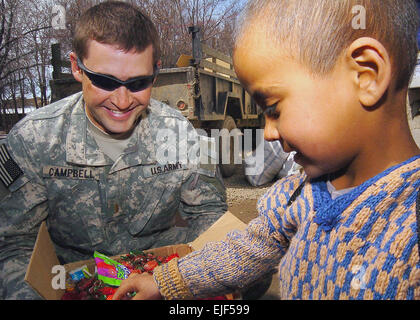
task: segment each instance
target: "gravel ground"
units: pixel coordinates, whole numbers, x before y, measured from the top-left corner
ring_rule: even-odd
[[[254,187],[248,183],[244,175],[244,169],[242,165],[238,165],[235,174],[228,178],[224,178],[224,182],[227,190],[227,201],[230,213],[231,212],[243,221],[247,223],[248,222],[257,215],[256,204],[258,200],[271,186],[274,182],[258,187]]]

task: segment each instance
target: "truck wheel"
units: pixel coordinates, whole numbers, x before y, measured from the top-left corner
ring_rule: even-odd
[[[235,171],[236,167],[234,161],[234,140],[235,140],[233,136],[230,137],[230,142],[229,146],[224,145],[222,142],[222,138],[220,136],[219,143],[219,157],[220,169],[223,177],[229,177],[233,175]],[[222,126],[222,129],[227,129],[230,134],[231,130],[238,128],[236,126],[235,120],[230,116],[226,116]],[[227,148],[229,147],[230,149],[230,159],[229,164],[223,164],[222,161],[222,154],[228,150],[223,150],[223,148]]]

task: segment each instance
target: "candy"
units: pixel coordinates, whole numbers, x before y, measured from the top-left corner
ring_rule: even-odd
[[[94,253],[98,276],[98,279],[102,280],[104,283],[115,286],[119,286],[122,280],[126,279],[130,273],[130,270],[125,266],[96,251]]]
[[[146,272],[153,273],[154,268],[175,258],[179,258],[179,254],[172,254],[168,257],[156,256],[151,253],[145,253],[142,251],[133,251],[128,254],[123,255],[116,261],[100,253],[95,251],[94,256],[96,267],[95,275],[90,277],[85,274],[86,266],[73,270],[73,274],[81,274],[77,272],[82,272],[85,277],[71,277],[68,282],[66,291],[62,297],[62,300],[111,300],[117,288],[122,280],[128,277],[129,273],[141,273]],[[126,298],[129,300],[136,292]]]
[[[85,278],[89,278],[92,276],[89,272],[88,269],[89,268],[85,265],[81,267],[76,269],[69,272],[70,277],[75,281],[78,281]]]

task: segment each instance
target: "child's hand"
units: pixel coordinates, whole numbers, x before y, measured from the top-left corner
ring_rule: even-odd
[[[112,300],[125,300],[129,299],[136,300],[152,300],[163,299],[154,280],[152,275],[146,272],[141,274],[133,273],[128,276],[128,278],[122,281],[120,286],[115,293]],[[135,293],[134,297],[131,296]]]

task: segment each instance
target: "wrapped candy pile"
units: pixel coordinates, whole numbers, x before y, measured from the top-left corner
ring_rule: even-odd
[[[166,257],[156,256],[151,253],[146,253],[140,251],[127,254],[121,256],[118,262],[96,251],[94,255],[96,266],[96,271],[94,275],[90,274],[86,266],[70,272],[71,279],[67,280],[66,290],[61,299],[64,300],[111,300],[121,281],[127,278],[130,273],[140,273],[147,272],[152,274],[155,267],[178,257],[178,254],[173,254]]]

